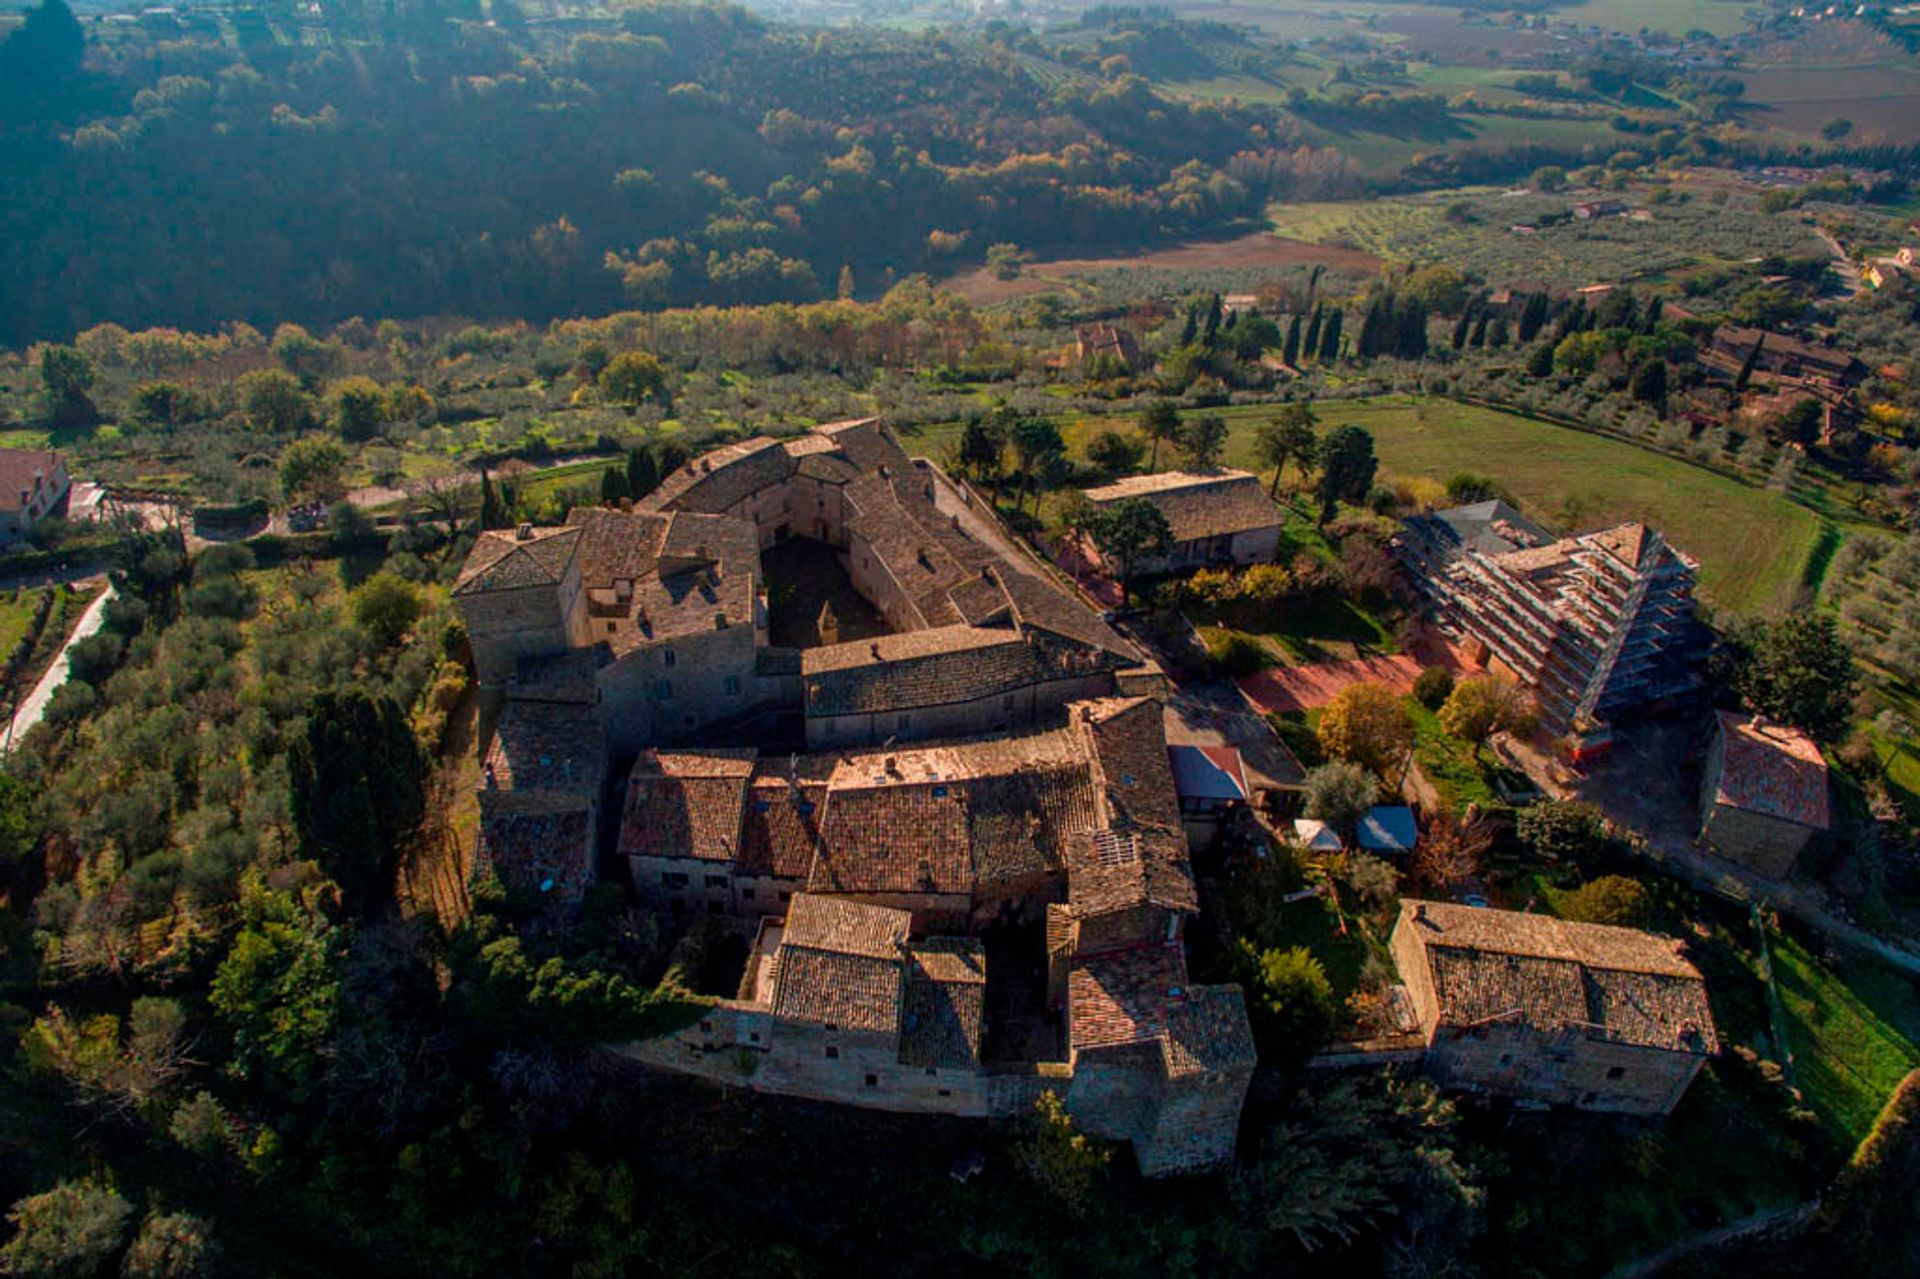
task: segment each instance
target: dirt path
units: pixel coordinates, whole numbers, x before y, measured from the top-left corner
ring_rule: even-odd
[[[97,632],[103,623],[106,604],[115,595],[110,581],[82,615],[34,688],[20,704],[8,725],[4,739],[0,744],[0,753],[9,752],[14,744],[41,720],[53,694],[68,679],[70,664],[70,651],[73,645]]]

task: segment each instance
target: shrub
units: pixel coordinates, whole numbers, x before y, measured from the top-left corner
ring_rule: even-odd
[[[1432,666],[1424,669],[1414,682],[1413,693],[1416,699],[1429,710],[1438,710],[1454,690],[1455,682],[1452,673],[1446,667]]]
[[[1261,950],[1242,937],[1236,944],[1235,962],[1248,997],[1248,1009],[1260,1058],[1270,1064],[1297,1064],[1305,1061],[1325,1045],[1336,1024],[1337,1009],[1330,980],[1321,962],[1304,947]]]
[[[354,594],[352,605],[355,622],[383,647],[392,647],[403,638],[420,616],[422,604],[416,588],[394,572],[382,571],[367,580]]]
[[[1646,922],[1650,905],[1646,888],[1636,880],[1610,874],[1594,880],[1564,894],[1558,902],[1559,913],[1569,920],[1626,927],[1639,927]]]
[[[1268,665],[1268,654],[1256,640],[1242,633],[1233,631],[1220,631],[1208,635],[1206,642],[1210,661],[1219,675],[1236,679],[1255,673]]]

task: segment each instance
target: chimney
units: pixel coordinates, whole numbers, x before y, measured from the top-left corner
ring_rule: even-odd
[[[530,541],[533,537],[533,527],[531,523],[523,522],[516,527],[516,540],[522,542]]]
[[[880,644],[876,641],[870,645],[870,650],[872,658],[877,661],[883,660]]]
[[[722,610],[715,613],[715,630],[724,630],[727,626],[727,616],[726,611]]]
[[[888,776],[895,777],[902,777],[899,767],[897,757],[890,755],[885,758],[885,771]]]

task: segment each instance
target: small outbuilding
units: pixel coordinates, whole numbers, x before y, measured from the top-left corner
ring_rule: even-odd
[[[1800,729],[1761,717],[1719,712],[1705,763],[1701,799],[1700,840],[1717,854],[1774,878],[1786,878],[1810,841],[1830,828],[1831,816],[1828,767],[1818,744]]]
[[[1169,744],[1167,751],[1182,814],[1192,816],[1220,816],[1251,801],[1251,791],[1240,752],[1232,746]]]

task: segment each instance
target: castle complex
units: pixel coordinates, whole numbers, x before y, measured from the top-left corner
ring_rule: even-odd
[[[506,694],[483,769],[479,857],[514,888],[575,902],[603,864],[621,864],[641,901],[662,912],[724,918],[754,939],[738,993],[687,1031],[626,1049],[649,1063],[772,1091],[884,1108],[972,1115],[1018,1114],[1048,1087],[1062,1095],[1086,1131],[1131,1142],[1149,1175],[1204,1168],[1228,1160],[1255,1057],[1240,989],[1188,985],[1182,931],[1199,907],[1163,730],[1164,679],[1136,648],[1047,575],[963,487],[906,454],[883,424],[870,419],[730,445],[682,466],[632,509],[575,509],[564,526],[484,533],[454,587],[482,681]],[[802,649],[773,645],[762,553],[794,537],[826,546],[890,633]]]

